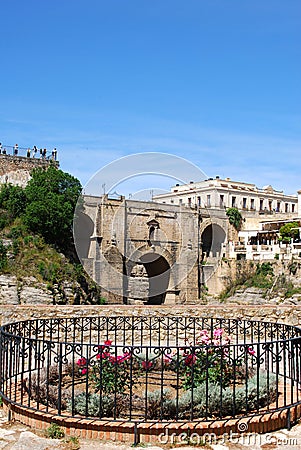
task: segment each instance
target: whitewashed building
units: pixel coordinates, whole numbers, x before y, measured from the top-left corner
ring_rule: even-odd
[[[188,184],[180,185],[176,185],[171,188],[171,192],[154,196],[152,200],[163,203],[187,206],[194,208],[212,208],[221,209],[235,207],[242,211],[248,211],[260,213],[289,213],[301,217],[301,191],[296,195],[288,195],[281,191],[277,191],[270,185],[259,188],[254,184],[242,182],[234,181],[229,178],[223,179],[218,176],[201,181],[192,181]]]

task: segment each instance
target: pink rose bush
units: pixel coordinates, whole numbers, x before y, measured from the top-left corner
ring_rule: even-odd
[[[249,358],[255,357],[256,353],[253,347],[246,348],[244,352],[240,353],[240,357],[235,358],[230,355],[234,348],[230,346],[231,340],[222,328],[215,328],[212,333],[205,329],[201,330],[194,344],[187,339],[185,340],[186,346],[180,349],[178,356],[174,354],[169,355],[165,355],[163,359],[165,367],[178,373],[184,389],[189,389],[192,387],[196,387],[205,382],[212,383],[220,383],[223,387],[227,387],[236,380],[237,381],[243,378],[245,372],[244,365],[246,352]]]
[[[97,347],[98,353],[88,362],[84,356],[77,360],[80,375],[88,377],[96,392],[100,391],[106,394],[111,394],[115,392],[122,393],[131,388],[138,381],[143,382],[142,377],[150,371],[163,370],[175,372],[181,382],[181,386],[185,390],[196,387],[205,382],[221,384],[224,388],[243,379],[246,372],[246,364],[253,364],[256,358],[256,352],[253,346],[232,346],[230,338],[222,328],[217,328],[210,332],[205,329],[201,330],[194,343],[185,338],[185,346],[172,350],[169,346],[162,352],[155,355],[148,353],[133,354],[129,351],[125,351],[121,354],[117,353],[117,347],[112,346],[112,340],[107,340]]]
[[[95,392],[101,391],[105,394],[110,394],[116,392],[122,393],[125,389],[133,384],[133,379],[130,366],[131,355],[128,351],[121,354],[117,354],[116,349],[111,347],[112,341],[107,339],[103,344],[98,347],[98,354],[88,362],[84,357],[79,358],[76,363],[79,367],[80,374],[88,376],[94,388]]]

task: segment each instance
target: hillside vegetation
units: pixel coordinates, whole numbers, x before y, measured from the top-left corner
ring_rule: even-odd
[[[272,262],[267,262],[255,263],[252,261],[236,261],[236,271],[235,275],[229,278],[224,291],[220,294],[219,299],[225,302],[229,297],[233,297],[238,292],[246,291],[250,288],[258,290],[264,298],[268,301],[273,298],[277,298],[278,302],[284,301],[289,298],[295,296],[301,300],[301,262],[293,259],[285,264],[281,264],[276,259]]]
[[[32,178],[24,189],[20,187],[7,184],[2,185],[0,189],[0,274],[14,276],[20,281],[27,277],[31,277],[33,283],[44,283],[48,291],[53,294],[54,303],[68,303],[69,301],[65,294],[66,287],[73,292],[73,303],[104,303],[98,286],[85,273],[77,257],[73,243],[72,228],[74,210],[81,193],[81,186],[79,180],[68,174],[51,166],[47,169],[35,169],[32,174]]]

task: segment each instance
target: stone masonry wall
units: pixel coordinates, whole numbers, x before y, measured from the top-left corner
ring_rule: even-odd
[[[94,316],[101,316],[108,317],[119,316],[142,317],[175,317],[180,316],[212,318],[210,317],[225,318],[244,319],[279,322],[299,326],[301,326],[301,306],[279,305],[248,305],[248,309],[243,305],[206,305],[178,306],[174,305],[168,306],[148,306],[144,305],[138,306],[120,305],[87,306],[33,305],[1,305],[0,316],[0,325],[12,322],[30,319],[43,318],[73,317]]]
[[[6,155],[0,154],[0,184],[9,183],[20,186],[24,187],[30,179],[30,174],[32,170],[36,168],[41,167],[47,168],[50,164],[54,164],[57,168],[59,166],[59,162],[46,159],[34,158],[29,158],[20,156]]]

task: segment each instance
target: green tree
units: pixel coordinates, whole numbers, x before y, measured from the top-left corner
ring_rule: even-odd
[[[7,210],[11,219],[18,217],[20,217],[25,210],[26,204],[26,197],[24,189],[22,187],[9,184],[5,184],[1,186],[0,193],[0,208]]]
[[[75,208],[82,189],[81,185],[78,179],[69,174],[50,166],[47,170],[41,168],[33,170],[32,177],[25,189],[27,203],[23,219],[25,224],[34,232],[42,235],[47,242],[55,245],[64,250],[70,246],[72,235],[72,225]]]
[[[239,230],[241,225],[242,220],[242,216],[240,212],[237,208],[233,207],[232,208],[228,208],[226,211],[230,224],[232,224],[235,228],[235,229]]]
[[[299,223],[297,222],[289,222],[282,226],[279,231],[280,232],[280,236],[279,240],[283,242],[284,243],[290,243],[292,238],[294,238],[292,239],[298,238],[299,234]]]

